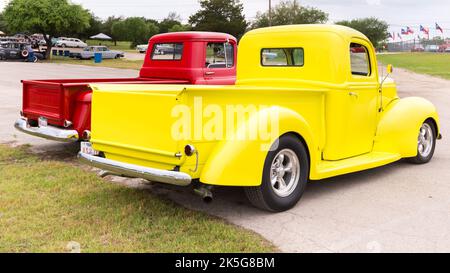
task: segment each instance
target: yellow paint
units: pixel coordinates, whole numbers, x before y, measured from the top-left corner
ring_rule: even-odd
[[[92,113],[92,141],[95,149],[103,151],[106,157],[123,162],[170,170],[177,167],[206,184],[236,186],[257,186],[261,184],[262,171],[267,152],[261,145],[271,145],[279,136],[292,132],[306,143],[310,157],[310,179],[320,179],[376,167],[416,155],[417,137],[420,126],[426,119],[431,118],[439,125],[435,107],[428,101],[418,98],[398,99],[395,84],[390,78],[386,80],[381,93],[376,58],[372,45],[363,34],[346,27],[327,25],[298,25],[258,29],[246,33],[240,42],[238,61],[237,82],[235,86],[145,85],[118,85],[98,84],[94,85]],[[235,121],[232,135],[236,136],[254,126],[259,118],[279,115],[279,134],[266,140],[208,139],[204,137],[178,140],[171,136],[172,125],[177,121],[172,112],[175,105],[185,105],[190,109],[197,107],[207,112],[208,106],[214,105],[225,113],[228,105],[263,106],[240,122]],[[266,67],[261,65],[261,49],[266,48],[280,48],[285,47],[300,47],[304,49],[304,67]],[[349,49],[350,43],[360,43],[368,49],[371,62],[371,76],[356,76],[351,74]],[[195,157],[188,157],[183,154],[185,144],[193,144],[199,152],[199,169],[194,173]],[[176,157],[177,152],[184,155],[180,158]],[[209,119],[204,117],[200,119],[205,122]]]

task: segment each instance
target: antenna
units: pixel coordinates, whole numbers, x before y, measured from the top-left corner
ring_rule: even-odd
[[[393,66],[390,64],[388,64],[387,67],[387,73],[385,77],[383,79],[380,84],[379,90],[380,96],[380,105],[379,112],[382,112],[383,110],[383,85],[385,81],[389,76],[389,75],[393,73]]]

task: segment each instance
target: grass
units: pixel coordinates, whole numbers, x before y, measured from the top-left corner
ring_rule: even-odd
[[[403,68],[419,73],[450,79],[450,53],[401,53],[399,54],[382,54],[377,56],[378,60],[385,64],[393,64],[394,68],[399,67]]]
[[[82,252],[269,252],[277,250],[257,235],[200,212],[191,211],[144,190],[133,189],[105,182],[90,171],[85,171],[71,162],[60,162],[39,157],[29,152],[29,147],[25,146],[14,148],[0,144],[0,252],[65,252],[69,242],[74,241],[80,243]]]
[[[137,60],[115,59],[108,59],[102,60],[102,62],[97,64],[92,60],[81,60],[68,58],[66,57],[52,56],[52,59],[47,61],[40,61],[46,63],[58,63],[65,64],[82,65],[102,67],[118,68],[123,69],[131,69],[140,70],[143,64],[143,60]]]

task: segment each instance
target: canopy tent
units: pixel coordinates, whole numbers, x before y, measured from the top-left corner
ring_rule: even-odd
[[[105,34],[101,33],[98,34],[90,37],[90,39],[99,40],[112,40],[112,38]]]

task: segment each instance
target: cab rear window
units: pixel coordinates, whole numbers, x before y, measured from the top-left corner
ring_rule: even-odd
[[[261,66],[277,66],[284,67],[289,66],[300,67],[304,65],[304,48],[267,48],[261,50]]]
[[[151,57],[152,60],[180,60],[182,59],[183,49],[183,44],[181,43],[158,43],[153,46]]]

